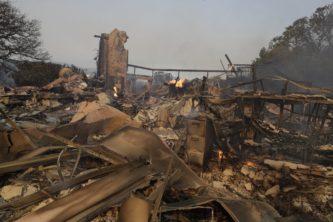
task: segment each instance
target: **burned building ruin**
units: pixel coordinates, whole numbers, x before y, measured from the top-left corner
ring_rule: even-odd
[[[100,34],[96,77],[89,79],[83,75],[67,68],[59,73],[59,78],[43,87],[0,87],[0,145],[0,172],[2,176],[0,210],[2,221],[235,221],[239,222],[250,221],[332,221],[333,195],[332,185],[333,177],[333,90],[311,86],[280,76],[261,78],[257,73],[260,67],[250,64],[236,64],[227,56],[231,69],[191,69],[147,67],[128,63],[128,51],[124,46],[128,38],[125,32],[115,29],[109,34]],[[183,77],[183,73],[201,73],[203,78],[187,79]],[[266,84],[276,86],[273,91]],[[139,88],[138,81],[144,82]],[[94,83],[103,82],[99,86]]]

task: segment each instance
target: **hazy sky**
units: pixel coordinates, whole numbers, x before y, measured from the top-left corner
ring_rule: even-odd
[[[195,68],[221,68],[219,58],[224,58],[224,53],[228,54],[234,63],[249,63],[257,56],[261,46],[266,46],[271,39],[282,32],[286,26],[290,25],[295,19],[306,16],[310,16],[316,8],[332,2],[332,0],[11,0],[13,4],[29,17],[40,20],[44,45],[51,55],[53,61],[70,63],[86,68],[95,66],[94,58],[98,48],[98,40],[93,35],[111,31],[115,28],[126,31],[129,37],[126,47],[129,51],[129,63],[152,67]]]

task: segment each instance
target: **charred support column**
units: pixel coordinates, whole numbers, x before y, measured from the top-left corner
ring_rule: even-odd
[[[252,77],[253,85],[253,91],[256,92],[257,90],[257,79],[256,75],[255,66],[253,63],[251,66]]]
[[[293,114],[295,109],[295,105],[293,102],[291,105],[290,115],[289,118],[291,122],[292,120]]]
[[[313,119],[314,125],[316,126],[318,118],[319,112],[321,109],[322,111],[322,105],[320,104],[319,103],[316,109],[315,114],[315,115]]]
[[[134,66],[134,80],[132,82],[133,88],[132,89],[132,93],[133,91],[135,95],[137,92],[136,84],[137,80],[136,73],[136,69]]]
[[[322,119],[320,127],[320,131],[322,131],[325,125],[325,122],[327,118],[330,111],[330,106],[328,105],[326,105],[326,110],[322,118]]]
[[[286,95],[287,93],[287,92],[289,81],[286,81],[284,85],[284,86],[281,91],[281,95]]]
[[[316,102],[313,106],[312,111],[311,110],[311,103],[309,103],[309,114],[307,124],[308,127],[313,119],[314,114],[316,109],[317,109],[318,104]]]
[[[102,33],[101,36],[95,35],[95,37],[100,38],[99,49],[97,61],[97,77],[100,78],[105,79],[106,75],[106,71],[107,67],[106,68],[107,62],[106,64],[107,58],[107,48],[108,34],[104,33]]]
[[[284,101],[280,103],[280,107],[279,116],[278,125],[280,126],[282,122],[283,118],[284,105]]]

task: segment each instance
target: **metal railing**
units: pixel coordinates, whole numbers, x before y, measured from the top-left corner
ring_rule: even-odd
[[[156,72],[177,72],[179,77],[181,72],[200,73],[206,73],[206,77],[209,78],[209,74],[212,73],[222,73],[219,75],[225,75],[235,73],[235,71],[234,70],[214,69],[184,69],[178,68],[180,69],[174,68],[153,68],[136,65],[130,64],[128,64],[128,67],[132,67],[134,70],[134,72],[132,73],[127,73],[130,75],[137,76],[150,77],[147,75],[137,74],[136,70],[139,69],[141,69],[151,71],[151,77],[153,77],[155,71]],[[242,69],[246,69],[251,70],[251,65],[247,64],[234,64],[235,67]]]

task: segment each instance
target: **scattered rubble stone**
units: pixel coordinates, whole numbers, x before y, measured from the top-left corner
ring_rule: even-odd
[[[280,186],[278,185],[276,185],[272,187],[265,192],[265,195],[268,196],[275,197],[279,194],[280,190]]]
[[[245,183],[244,185],[246,189],[246,190],[250,191],[254,190],[253,189],[252,183]]]
[[[1,192],[0,194],[3,199],[8,200],[12,199],[12,198],[21,196],[23,193],[23,186],[21,185],[7,185],[1,188]]]
[[[244,165],[243,167],[242,165],[241,172],[241,173],[245,175],[245,176],[249,175],[251,171],[250,170],[248,166]]]
[[[228,176],[229,177],[234,175],[234,173],[232,169],[230,168],[225,169],[222,173],[224,176]]]

